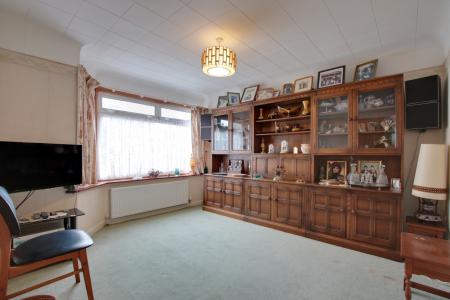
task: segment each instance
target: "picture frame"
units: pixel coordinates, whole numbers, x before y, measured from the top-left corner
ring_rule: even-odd
[[[283,85],[283,95],[288,95],[293,93],[294,91],[294,85],[291,83],[287,83]]]
[[[273,97],[277,97],[280,96],[280,90],[274,90],[273,93]]]
[[[358,160],[358,171],[360,175],[361,178],[365,178],[366,174],[366,170],[372,177],[372,182],[375,183],[378,175],[379,174],[382,163],[381,159],[376,161],[372,160]]]
[[[259,89],[256,96],[256,100],[262,100],[272,98],[273,96],[274,89],[272,88],[266,88],[264,89]]]
[[[326,168],[326,178],[327,180],[331,180],[333,179],[339,181],[345,182],[347,174],[347,161],[338,161],[330,160],[332,161],[327,161]]]
[[[228,97],[226,96],[219,96],[218,101],[217,108],[222,108],[228,106]]]
[[[229,92],[227,93],[228,105],[234,106],[232,105],[236,105],[240,103],[240,93],[234,92]]]
[[[354,81],[361,81],[370,79],[375,78],[377,69],[378,59],[373,59],[375,60],[368,61],[360,64],[356,66],[354,74]]]
[[[313,78],[313,76],[308,76],[306,77],[300,78],[295,80],[294,83],[294,93],[306,92],[312,90]]]
[[[259,85],[255,85],[255,86],[246,87],[244,90],[244,91],[241,98],[241,103],[246,102],[250,102],[255,100],[259,87]]]
[[[317,87],[318,89],[332,86],[340,85],[345,83],[345,65],[337,67],[320,71],[318,73]]]

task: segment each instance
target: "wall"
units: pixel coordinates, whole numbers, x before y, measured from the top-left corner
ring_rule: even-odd
[[[12,10],[0,10],[0,48],[8,49],[23,53],[72,65],[79,65],[81,44],[71,39],[62,33],[48,27],[33,20],[24,14],[17,13]]]
[[[77,76],[75,67],[30,56],[11,51],[0,49],[0,141],[15,141],[61,143],[76,143],[76,120]],[[51,210],[74,207],[75,196],[65,194],[62,188],[40,190],[35,192],[31,199],[20,208],[19,214],[26,214],[41,210]],[[16,203],[24,198],[24,193],[13,194],[13,199]]]

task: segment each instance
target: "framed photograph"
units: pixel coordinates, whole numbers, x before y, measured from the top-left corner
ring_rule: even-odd
[[[321,88],[333,86],[338,85],[345,83],[345,66],[342,66],[338,67],[321,71],[318,72],[317,88]]]
[[[360,173],[361,182],[370,183],[375,183],[378,175],[379,174],[382,163],[382,161],[378,161],[360,160],[362,161],[358,161],[358,169]]]
[[[304,92],[312,90],[313,78],[313,76],[310,76],[301,78],[295,80],[294,85],[294,93]]]
[[[259,89],[259,85],[255,85],[255,86],[248,87],[244,89],[244,91],[242,95],[241,102],[247,102],[254,101],[258,90]]]
[[[274,97],[273,96],[274,89],[272,88],[264,88],[266,89],[262,89],[258,90],[256,98],[256,100],[262,100],[270,98]]]
[[[357,65],[355,69],[354,77],[354,81],[360,81],[374,78],[376,75],[378,60],[379,59],[375,59],[375,60],[370,61]]]
[[[217,108],[219,108],[226,107],[228,104],[228,97],[226,96],[219,96],[218,101]]]
[[[283,95],[288,95],[293,93],[294,91],[294,85],[292,83],[288,83],[283,85]]]
[[[227,93],[228,101],[228,105],[235,105],[240,103],[240,93],[230,92]]]
[[[273,97],[277,97],[280,96],[280,90],[274,90],[273,93]]]
[[[347,172],[347,162],[345,161],[327,161],[326,178],[327,180],[334,179],[338,181],[344,181],[345,183]]]

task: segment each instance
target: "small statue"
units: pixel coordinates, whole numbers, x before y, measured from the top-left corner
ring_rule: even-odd
[[[259,120],[263,120],[264,119],[263,112],[263,108],[260,108],[259,111],[260,113],[258,118]]]
[[[272,154],[275,153],[274,146],[273,144],[269,144],[268,149],[268,153]]]
[[[288,118],[289,117],[293,114],[298,112],[300,110],[301,106],[299,106],[301,105],[289,108],[285,108],[278,106],[278,112],[282,114],[286,114]]]
[[[281,149],[280,153],[288,153],[288,142],[286,140],[282,140],[281,145]]]

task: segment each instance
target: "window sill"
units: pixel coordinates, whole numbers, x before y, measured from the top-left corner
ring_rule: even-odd
[[[95,188],[103,186],[112,184],[133,183],[139,183],[144,182],[157,181],[163,179],[171,179],[182,178],[202,176],[203,175],[185,174],[176,176],[174,175],[161,176],[157,177],[144,177],[137,179],[130,178],[120,179],[109,180],[101,181],[95,184],[88,184],[76,186],[75,191],[75,193],[77,193],[89,190]]]

